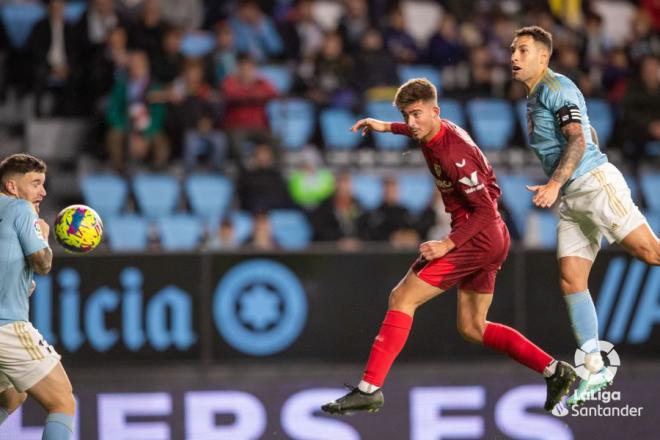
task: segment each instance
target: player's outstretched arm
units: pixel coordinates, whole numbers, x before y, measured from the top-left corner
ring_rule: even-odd
[[[359,120],[349,129],[353,132],[361,131],[362,136],[365,136],[369,131],[382,132],[391,132],[391,125],[390,123],[371,118],[366,118]]]

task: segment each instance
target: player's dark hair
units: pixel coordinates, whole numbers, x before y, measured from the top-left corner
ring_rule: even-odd
[[[535,40],[533,41],[539,42],[546,46],[549,50],[550,54],[552,54],[553,48],[553,43],[552,34],[539,26],[529,26],[518,29],[515,33],[516,37],[525,36],[530,36]]]
[[[437,91],[434,85],[427,78],[413,78],[406,82],[398,88],[394,100],[393,105],[400,110],[409,105],[418,101],[426,102],[429,101],[437,102]]]
[[[45,162],[38,158],[29,154],[23,153],[19,153],[8,156],[0,163],[0,182],[4,182],[5,177],[15,174],[25,174],[32,172],[45,173],[47,168]]]

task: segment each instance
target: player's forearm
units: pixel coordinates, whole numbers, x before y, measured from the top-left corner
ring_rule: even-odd
[[[49,273],[52,267],[52,261],[53,257],[52,250],[48,247],[47,247],[31,255],[30,258],[31,264],[35,272],[40,275],[44,275]]]
[[[468,220],[451,231],[447,238],[451,240],[454,244],[458,248],[477,234],[493,224],[493,219],[497,218],[497,213],[493,207],[482,206],[478,208],[470,214]]]
[[[561,186],[567,182],[573,174],[583,156],[586,146],[582,129],[580,124],[570,124],[563,128],[562,130],[568,141],[565,149],[562,155],[558,166],[551,177],[551,180],[557,183]]]

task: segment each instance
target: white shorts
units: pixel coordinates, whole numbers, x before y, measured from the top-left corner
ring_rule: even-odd
[[[46,376],[59,362],[61,357],[52,346],[48,344],[38,331],[30,323],[23,320],[0,326],[0,392],[12,387],[21,392],[26,391]]]
[[[605,163],[578,178],[568,185],[559,205],[559,223],[557,229],[557,257],[577,256],[594,261],[599,250],[603,236],[610,242],[620,242],[631,232],[642,224],[649,224],[632,199],[630,190],[621,172],[613,164]]]

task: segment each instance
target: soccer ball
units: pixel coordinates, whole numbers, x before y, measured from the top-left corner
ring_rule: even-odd
[[[88,253],[99,245],[101,241],[103,233],[103,224],[98,213],[88,206],[79,204],[69,206],[63,209],[57,216],[55,223],[55,236],[57,240],[67,251],[80,254]]]

